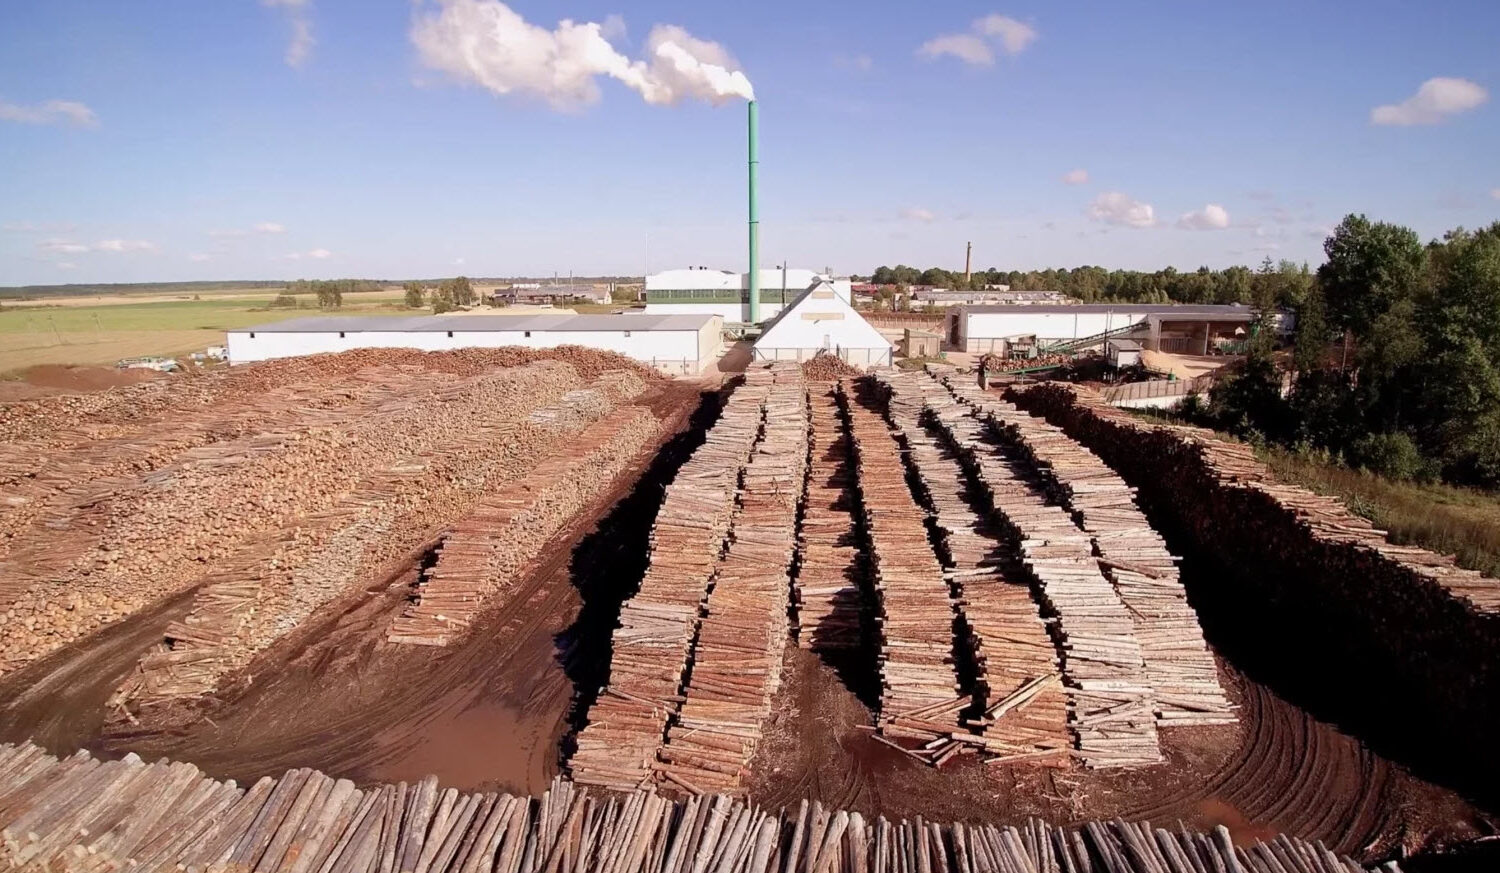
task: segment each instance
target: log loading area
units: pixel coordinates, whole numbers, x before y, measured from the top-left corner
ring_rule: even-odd
[[[0,415],[0,868],[37,870],[452,871],[659,873],[1157,873],[1421,870],[1445,847],[1495,833],[1500,586],[1437,555],[1392,543],[1335,501],[1275,482],[1247,449],[1190,429],[1141,422],[1067,385],[985,392],[945,367],[857,376],[820,364],[771,363],[718,383],[674,381],[613,353],[562,349],[437,352],[367,350],[258,364],[199,377],[9,403]]]

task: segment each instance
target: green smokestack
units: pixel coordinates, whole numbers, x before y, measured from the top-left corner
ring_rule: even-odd
[[[756,101],[752,100],[748,102],[748,138],[749,252],[749,312],[748,321],[753,324],[760,323],[760,292],[758,223],[758,107]]]

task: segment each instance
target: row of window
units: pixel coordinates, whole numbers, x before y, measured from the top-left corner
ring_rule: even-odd
[[[749,303],[749,295],[747,290],[726,289],[664,289],[647,291],[646,302],[671,303]],[[761,288],[761,303],[780,303],[784,294],[789,302],[798,291],[789,288],[784,292],[780,288],[771,289]]]

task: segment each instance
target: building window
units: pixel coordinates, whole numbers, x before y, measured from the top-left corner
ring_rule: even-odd
[[[248,337],[252,339],[256,337],[254,332],[250,332]]]
[[[339,334],[339,338],[345,338],[345,332],[340,330]]]
[[[527,338],[531,338],[531,330],[530,332],[529,330],[524,332],[524,336]]]
[[[628,331],[628,330],[623,332],[623,336],[627,338],[631,337],[631,331]]]
[[[447,337],[451,339],[454,335],[452,331],[447,331]]]

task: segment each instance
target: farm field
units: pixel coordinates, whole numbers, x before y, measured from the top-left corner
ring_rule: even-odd
[[[1380,660],[1379,646],[1413,647],[1423,628],[1366,636],[1419,595],[1450,638],[1484,633],[1481,618],[1500,604],[1492,581],[1388,544],[1340,506],[1276,484],[1236,445],[1209,444],[1195,462],[1174,441],[1197,436],[1113,418],[1050,388],[1003,396],[919,371],[859,378],[788,364],[752,368],[720,390],[663,379],[615,355],[566,348],[435,353],[380,349],[257,364],[91,394],[59,395],[5,405],[0,422],[0,611],[14,628],[0,644],[0,743],[36,742],[51,752],[181,759],[243,786],[307,766],[367,787],[434,779],[454,793],[584,791],[692,799],[707,790],[788,812],[807,799],[870,818],[1062,825],[1119,818],[1221,828],[1244,847],[1282,832],[1368,863],[1473,838],[1491,826],[1484,805],[1454,790],[1492,717],[1485,694],[1461,705],[1474,734],[1414,719],[1405,743],[1371,726],[1389,717],[1368,686],[1439,697],[1461,690],[1436,679],[1448,654],[1431,645],[1404,676]],[[1366,544],[1309,581],[1326,601],[1355,578],[1378,598],[1319,639],[1270,599],[1251,609],[1257,577],[1230,573],[1214,557],[1244,555],[1290,506],[1307,515],[1282,535],[1285,555],[1322,553],[1338,535]],[[1209,501],[1256,501],[1231,513],[1244,542],[1225,544],[1158,507],[1160,482],[1181,490],[1198,519]],[[1139,480],[1160,454],[1199,478]],[[1271,647],[1251,630],[1266,622],[1298,629]]]

